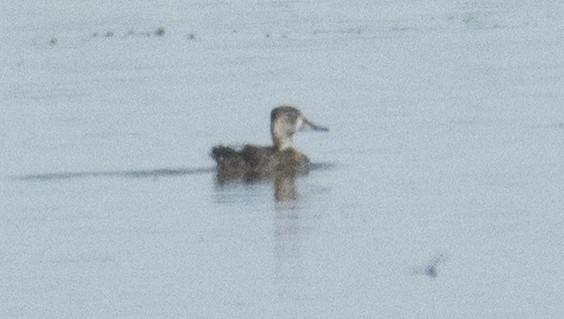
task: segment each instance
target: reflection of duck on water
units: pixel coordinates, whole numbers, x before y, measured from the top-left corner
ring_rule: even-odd
[[[224,146],[217,146],[212,149],[211,155],[217,163],[217,174],[220,181],[232,179],[242,179],[246,181],[250,181],[274,177],[281,175],[294,176],[301,171],[306,171],[310,160],[294,147],[292,141],[293,134],[298,131],[308,129],[319,131],[328,131],[328,129],[314,124],[305,118],[297,108],[289,106],[280,106],[271,111],[271,131],[273,146],[262,146],[246,145],[240,150]]]

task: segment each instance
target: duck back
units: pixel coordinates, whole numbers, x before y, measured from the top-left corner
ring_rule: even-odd
[[[233,148],[224,146],[217,146],[212,149],[212,156],[217,163],[218,175],[218,180],[223,181],[233,179],[242,179],[246,181],[252,181],[269,178],[279,175],[295,175],[306,171],[309,163],[309,159],[294,148],[279,151],[272,147],[263,147],[251,145],[247,145],[239,151]]]

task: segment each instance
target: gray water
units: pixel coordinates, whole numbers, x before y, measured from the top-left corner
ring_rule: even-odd
[[[0,115],[0,318],[30,318],[123,317],[242,318],[560,318],[564,316],[564,108],[564,11],[559,1],[415,1],[363,3],[359,1],[193,2],[171,0],[161,4],[119,2],[74,3],[43,3],[9,1],[2,5]],[[312,171],[287,185],[295,196],[279,199],[274,182],[217,184],[209,150],[216,144],[269,144],[269,111],[278,104],[296,104],[310,120],[330,128],[329,133],[305,133],[295,136],[295,143],[314,163]]]

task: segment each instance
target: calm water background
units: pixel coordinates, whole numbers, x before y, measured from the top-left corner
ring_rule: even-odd
[[[74,318],[78,317],[301,318],[560,318],[564,316],[564,24],[564,9],[560,1],[325,1],[319,2],[273,1],[196,2],[171,0],[160,3],[118,1],[54,3],[8,1],[1,4],[0,162],[0,317]],[[312,121],[330,127],[329,134],[303,133],[294,141],[319,167],[296,181],[297,200],[276,202],[273,183],[217,185],[208,151],[215,144],[269,143],[269,111],[279,103],[297,104]],[[162,26],[164,37],[154,34]]]

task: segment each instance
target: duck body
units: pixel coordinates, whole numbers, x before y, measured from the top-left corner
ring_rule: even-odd
[[[252,145],[245,145],[242,149],[238,150],[231,147],[223,146],[217,146],[212,149],[212,156],[217,163],[217,172],[220,180],[224,180],[241,179],[245,181],[251,181],[265,179],[275,176],[279,174],[291,176],[307,172],[310,161],[305,155],[293,148],[290,148],[280,151],[273,147],[264,147]]]
[[[293,146],[292,137],[294,133],[305,128],[309,128],[321,131],[327,131],[327,129],[316,125],[308,121],[297,108],[289,106],[280,106],[271,111],[271,133],[273,141],[273,146],[266,146],[246,145],[239,149],[221,145],[212,148],[211,155],[217,164],[217,172],[218,180],[223,181],[238,179],[246,181],[252,181],[274,177],[282,175],[294,176],[308,172],[310,160]]]

